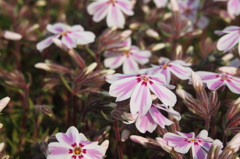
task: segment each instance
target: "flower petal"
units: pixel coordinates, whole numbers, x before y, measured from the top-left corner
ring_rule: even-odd
[[[66,133],[57,133],[56,136],[57,140],[61,143],[69,145],[71,145],[75,143],[78,143],[80,139],[79,137],[79,133],[77,129],[73,126],[72,126],[69,128],[68,129]]]
[[[95,22],[99,22],[106,17],[106,16],[108,12],[108,6],[109,8],[108,0],[101,0],[103,1],[99,1],[91,3],[87,8],[89,14],[92,15],[93,15],[93,21]]]
[[[194,146],[192,146],[192,153],[193,159],[206,159],[207,157],[207,152],[204,151],[198,143],[194,143],[193,142]]]
[[[177,100],[176,95],[171,91],[165,87],[158,84],[155,84],[153,81],[153,84],[149,85],[150,88],[153,93],[159,98],[162,103],[168,106],[174,106]]]
[[[50,155],[48,155],[47,159],[51,158],[52,159],[66,159],[64,158],[68,157],[69,153],[69,149],[71,149],[73,148],[69,145],[64,144],[56,142],[53,142],[48,145],[48,149],[50,153]]]
[[[52,33],[55,34],[59,34],[65,31],[66,31],[68,26],[66,24],[60,23],[56,23],[52,25],[50,24],[47,25],[47,30]]]
[[[223,84],[224,86],[224,81],[222,80],[221,79],[220,77],[215,79],[207,81],[206,80],[207,86],[210,90],[216,90],[222,86]]]
[[[165,128],[165,125],[169,126],[169,124],[170,126],[173,122],[169,120],[169,119],[162,115],[160,111],[153,106],[152,106],[149,111],[149,112],[151,115],[153,119],[157,124],[163,128]]]
[[[107,67],[111,69],[115,69],[121,66],[122,65],[125,58],[126,57],[121,55],[123,54],[117,54],[117,56],[111,57],[105,59],[104,62],[105,67]]]
[[[189,150],[191,146],[191,143],[188,143],[186,140],[185,142],[186,138],[187,137],[183,137],[172,133],[165,133],[163,137],[164,140],[168,142],[168,145],[173,147],[175,151],[180,152],[178,153],[186,154]]]
[[[129,15],[133,15],[134,13],[132,10],[132,3],[128,0],[117,0],[116,3],[116,4],[121,10],[122,11],[126,14]]]
[[[133,91],[138,83],[137,78],[138,77],[134,76],[132,77],[126,78],[119,80],[116,81],[112,83],[111,87],[110,85],[109,95],[112,96],[117,97],[116,101],[120,101],[125,100],[131,97]]]
[[[197,71],[196,73],[200,76],[203,81],[206,81],[218,78],[220,76],[216,73],[204,71]]]
[[[67,34],[67,35],[62,37],[62,43],[66,45],[69,49],[75,48],[77,45],[77,41],[71,34]]]
[[[38,43],[37,44],[36,46],[39,51],[42,52],[42,51],[53,43],[52,39],[54,38],[58,38],[60,36],[58,35],[54,35],[52,36],[51,36],[42,41]]]
[[[226,52],[233,48],[239,41],[239,36],[240,38],[238,31],[237,31],[224,35],[222,38],[221,37],[217,43],[217,48],[218,50]]]
[[[147,131],[151,133],[156,129],[157,125],[155,121],[153,119],[149,112],[148,113],[142,116],[139,116],[137,119],[135,124],[137,128],[141,133],[145,133]]]
[[[151,106],[152,102],[152,100],[149,88],[148,87],[146,83],[145,85],[142,81],[141,83],[138,83],[138,84],[134,90],[131,96],[130,103],[130,110],[132,114],[136,114],[138,111],[140,114],[141,115],[145,115],[147,113]]]
[[[78,31],[76,32],[72,32],[68,34],[70,35],[76,39],[77,39],[77,44],[84,45],[94,42],[96,35],[89,31]]]
[[[229,0],[227,6],[228,13],[231,15],[236,15],[236,16],[240,14],[240,1],[238,0]]]
[[[107,23],[108,27],[114,27],[121,28],[123,27],[125,23],[125,19],[122,12],[120,10],[117,6],[118,5],[110,5],[108,10],[107,19]]]
[[[151,55],[150,51],[145,50],[141,50],[135,46],[132,46],[130,50],[132,54],[132,56],[134,59],[134,60],[143,65],[144,63],[145,65],[148,61],[149,63],[149,59]]]
[[[190,68],[181,66],[181,65],[176,64],[172,62],[173,63],[170,63],[168,67],[169,67],[170,70],[174,75],[183,80],[189,79],[192,71]]]
[[[228,87],[233,93],[240,94],[240,83],[237,82],[233,80],[227,80],[226,83]]]
[[[128,74],[137,73],[139,69],[138,64],[130,57],[126,57],[123,63],[123,73]]]

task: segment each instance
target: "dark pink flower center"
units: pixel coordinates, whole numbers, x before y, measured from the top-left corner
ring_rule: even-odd
[[[194,143],[194,145],[200,145],[198,144],[202,142],[202,140],[200,139],[192,138],[188,138],[184,140],[189,143]]]
[[[81,154],[86,154],[86,151],[88,150],[84,149],[83,150],[84,145],[80,143],[79,142],[79,146],[75,143],[71,145],[72,147],[72,149],[69,149],[69,154],[73,154],[72,157],[72,159],[82,159],[84,156]]]
[[[146,86],[148,82],[149,83],[151,84],[154,82],[151,81],[151,77],[150,77],[147,75],[137,75],[138,78],[137,79],[138,82],[142,82],[143,83],[141,84]]]
[[[228,75],[224,74],[222,74],[221,77],[222,80],[229,80],[229,79]]]
[[[129,56],[132,54],[130,51],[125,51],[123,54],[128,57]]]

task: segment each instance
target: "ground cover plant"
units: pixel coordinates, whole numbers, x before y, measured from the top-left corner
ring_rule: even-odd
[[[198,159],[239,159],[240,135],[240,41],[240,0],[84,0],[0,0],[0,124],[0,159],[7,159],[146,159],[185,159],[189,158]]]

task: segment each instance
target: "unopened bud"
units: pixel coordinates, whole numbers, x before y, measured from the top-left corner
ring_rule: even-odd
[[[132,141],[140,144],[144,146],[147,146],[147,143],[149,143],[149,140],[146,138],[139,136],[135,135],[131,135],[130,138]]]
[[[156,139],[157,143],[159,144],[161,148],[165,150],[166,152],[170,152],[174,149],[172,147],[167,145],[167,140],[166,142],[163,138],[159,137],[157,138]]]
[[[10,100],[10,98],[8,97],[6,97],[0,100],[0,112],[6,107]]]
[[[155,30],[151,29],[147,29],[146,31],[146,35],[153,38],[160,40],[160,36],[159,35]]]
[[[240,133],[239,133],[233,137],[229,143],[228,141],[226,148],[231,150],[232,151],[236,153],[239,149],[240,147]]]
[[[130,135],[130,131],[126,129],[124,129],[121,134],[121,141],[124,142],[128,139]]]
[[[201,79],[199,75],[192,71],[192,78],[191,76],[192,80],[192,81],[194,88],[203,87],[203,84]]]
[[[5,38],[9,40],[12,40],[17,41],[22,39],[22,35],[19,34],[15,32],[9,31],[4,31],[4,36],[3,34],[4,38]]]

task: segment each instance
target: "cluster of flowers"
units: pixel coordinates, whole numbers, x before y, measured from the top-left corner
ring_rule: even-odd
[[[174,123],[162,114],[159,110],[167,112],[169,116],[179,121],[181,119],[181,115],[173,109],[177,101],[177,97],[172,90],[176,87],[170,84],[172,79],[173,75],[182,80],[190,80],[192,72],[191,64],[180,60],[171,60],[163,57],[159,59],[159,64],[148,68],[140,69],[143,65],[148,63],[151,56],[151,52],[147,50],[142,50],[138,47],[133,45],[130,37],[123,40],[116,41],[106,46],[104,66],[111,69],[116,69],[123,65],[123,74],[118,73],[107,77],[107,81],[110,85],[109,95],[117,98],[116,102],[122,101],[130,99],[130,113],[126,112],[122,117],[126,120],[125,124],[130,124],[135,123],[137,129],[142,133],[148,132],[152,133],[158,125],[163,128]],[[73,158],[77,159],[86,158],[102,158],[105,154],[108,145],[108,141],[104,142],[99,146],[97,142],[90,142],[83,134],[79,133],[75,127],[70,127],[66,133],[60,133],[56,134],[57,142],[50,143],[48,147],[49,152],[48,159],[59,158]],[[220,141],[209,138],[207,130],[202,130],[197,137],[194,133],[187,133],[176,132],[179,134],[168,133],[164,134],[163,139],[156,139],[172,148],[177,152],[184,154],[191,148],[193,157],[199,159],[206,158],[207,153],[213,144],[222,145]],[[121,28],[125,25],[125,19],[124,14],[129,15],[134,15],[133,8],[133,4],[128,0],[96,0],[89,5],[87,9],[89,14],[93,16],[93,21],[98,22],[107,17],[107,26]],[[94,42],[96,36],[91,32],[85,31],[81,25],[75,25],[71,27],[65,24],[57,23],[56,24],[47,26],[47,30],[54,34],[43,41],[37,44],[37,49],[41,51],[49,46],[57,39],[61,38],[61,42],[69,49],[75,48],[79,45],[85,45]],[[200,76],[203,83],[211,90],[216,90],[225,85],[234,93],[240,94],[240,78],[235,76],[236,73],[228,71],[235,68],[220,68],[221,73],[217,73],[202,71],[195,72]],[[205,28],[208,24],[208,19],[204,16],[198,17],[198,12],[201,8],[199,0],[191,1],[178,1],[179,10],[183,18],[198,26],[200,28]],[[221,31],[216,31],[216,34],[221,35],[226,34],[218,41],[217,48],[221,51],[226,52],[230,50],[239,42],[239,53],[240,51],[239,35],[240,27],[236,26],[230,26]],[[228,12],[232,15],[239,15],[240,4],[239,0],[229,0],[228,5]],[[154,0],[158,8],[168,6],[171,10],[174,6],[168,4],[168,0]],[[146,4],[148,0],[143,0]]]

